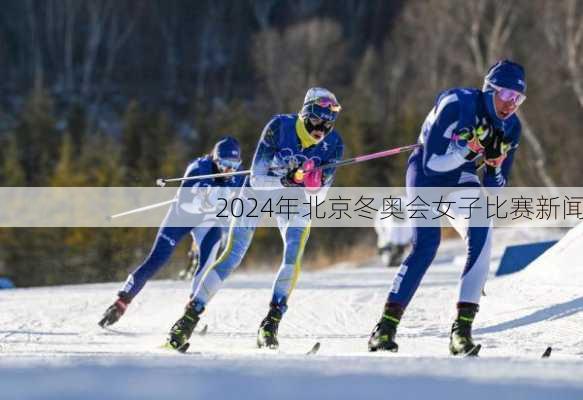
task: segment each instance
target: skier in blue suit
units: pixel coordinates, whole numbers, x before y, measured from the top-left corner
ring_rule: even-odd
[[[142,289],[149,279],[153,277],[168,261],[179,242],[190,233],[199,250],[198,257],[199,268],[193,278],[192,286],[196,287],[203,273],[216,259],[222,235],[227,231],[218,221],[204,221],[196,226],[183,227],[180,222],[190,217],[188,207],[194,205],[184,201],[190,191],[206,188],[227,187],[241,187],[245,179],[239,175],[232,177],[183,181],[177,196],[180,201],[173,203],[159,229],[151,251],[141,265],[136,268],[128,277],[122,288],[118,293],[118,298],[105,312],[103,317],[99,322],[100,326],[105,327],[113,324],[119,320],[132,300]],[[186,177],[237,171],[241,169],[241,152],[239,143],[235,138],[225,137],[216,143],[211,154],[205,155],[194,160],[189,164],[184,175]],[[192,198],[193,204],[200,204],[202,195],[196,193]]]
[[[312,169],[319,165],[339,161],[343,155],[343,143],[334,125],[341,108],[334,94],[327,89],[315,87],[308,90],[299,114],[275,115],[264,128],[255,152],[249,181],[251,188],[257,192],[263,190],[268,192],[286,187],[303,187],[314,191],[331,186],[336,168]],[[169,334],[168,345],[183,352],[188,346],[188,341],[203,311],[231,272],[238,267],[251,243],[258,222],[246,218],[234,219],[229,232],[226,248],[215,264],[211,266],[202,278],[201,284],[193,292],[185,308],[184,314],[173,326]],[[311,220],[301,212],[289,217],[278,217],[278,224],[283,241],[283,258],[274,285],[268,314],[260,325],[257,341],[259,347],[278,348],[277,334],[279,323],[287,308],[287,303],[299,276],[304,249],[309,236]]]
[[[424,187],[440,187],[457,188],[448,196],[453,200],[461,198],[466,194],[479,192],[481,187],[503,187],[507,182],[521,134],[521,124],[515,113],[525,99],[526,85],[524,68],[518,64],[508,60],[502,60],[491,66],[485,78],[483,89],[458,88],[447,90],[439,94],[422,127],[419,142],[423,145],[409,157],[406,179],[408,196],[412,197]],[[369,342],[369,351],[385,350],[397,352],[398,346],[395,340],[397,328],[403,314],[435,256],[440,243],[440,225],[414,227],[413,244],[411,252],[403,262],[395,278],[380,320],[373,330]],[[491,226],[472,226],[469,218],[455,218],[459,221],[453,225],[467,242],[467,261],[461,277],[457,307],[457,316],[451,329],[449,350],[452,355],[477,353],[479,347],[474,344],[471,334],[473,320],[478,310],[482,290],[488,274],[491,249]],[[479,179],[476,163],[480,159],[486,166],[481,184]],[[464,212],[454,209],[459,215]]]

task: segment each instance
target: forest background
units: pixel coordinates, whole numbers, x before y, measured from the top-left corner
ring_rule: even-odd
[[[208,152],[219,137],[230,133],[241,140],[247,166],[262,128],[273,114],[297,112],[307,88],[318,84],[334,91],[344,108],[337,125],[345,141],[347,157],[415,142],[422,122],[439,91],[453,86],[481,87],[486,68],[500,58],[510,58],[523,64],[527,70],[528,99],[519,111],[523,124],[523,137],[510,183],[515,186],[579,186],[582,177],[581,158],[583,110],[583,3],[575,0],[474,0],[99,0],[1,0],[0,15],[0,178],[3,186],[153,186],[156,177],[181,175],[189,160]],[[0,230],[0,274],[11,277],[19,286],[122,280],[148,253],[156,229],[125,228],[107,229],[41,229],[5,228]],[[313,229],[304,264],[312,267],[372,253],[374,238],[372,229]],[[342,186],[404,186],[406,155],[341,169],[335,184]],[[281,255],[281,240],[268,229],[260,229],[243,267],[278,266]],[[186,262],[187,243],[183,243],[161,277],[173,276]]]

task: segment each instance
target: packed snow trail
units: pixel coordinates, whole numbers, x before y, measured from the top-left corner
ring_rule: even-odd
[[[453,358],[448,355],[448,334],[455,312],[458,279],[463,267],[456,256],[463,253],[463,242],[445,244],[402,320],[397,339],[401,348],[397,354],[367,353],[367,338],[380,315],[395,270],[377,266],[378,259],[358,268],[346,265],[319,272],[304,272],[290,302],[290,308],[280,326],[280,351],[255,349],[256,330],[268,309],[273,273],[236,273],[218,294],[201,319],[198,330],[209,324],[208,333],[203,336],[194,335],[187,355],[160,349],[170,325],[180,316],[189,291],[188,282],[151,281],[117,324],[106,330],[97,327],[100,316],[114,298],[119,283],[9,290],[0,292],[0,389],[2,399],[45,398],[63,399],[82,397],[86,399],[131,397],[150,398],[241,398],[274,397],[288,399],[319,397],[354,398],[385,397],[418,398],[436,395],[477,399],[508,398],[583,398],[583,342],[580,335],[583,319],[583,266],[568,269],[564,258],[562,268],[552,269],[560,254],[547,263],[510,276],[490,280],[475,325],[474,337],[483,347],[478,360]],[[317,355],[305,356],[315,342],[322,342]],[[541,359],[542,352],[550,345],[554,348],[550,359]]]

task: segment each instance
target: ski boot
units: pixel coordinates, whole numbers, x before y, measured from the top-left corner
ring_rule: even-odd
[[[258,331],[257,342],[257,346],[261,348],[265,347],[271,349],[277,349],[279,345],[277,337],[279,323],[281,320],[283,313],[279,308],[270,305],[270,309],[265,319],[261,323]]]
[[[477,304],[469,303],[458,303],[458,315],[451,328],[450,341],[449,348],[451,355],[470,356],[477,356],[482,345],[477,345],[473,342],[471,333],[472,329],[472,323],[479,308]]]
[[[168,335],[166,346],[171,348],[180,352],[186,352],[186,351],[190,345],[188,341],[190,338],[200,318],[200,314],[204,311],[204,307],[200,304],[191,301],[187,304],[183,315],[172,327]]]
[[[369,339],[368,346],[370,352],[385,351],[398,352],[398,345],[394,340],[396,335],[397,327],[404,311],[401,305],[394,303],[387,303],[385,306],[384,312],[380,320],[373,330]]]
[[[104,312],[102,319],[98,323],[99,327],[105,328],[117,322],[125,312],[131,301],[131,298],[124,292],[120,292],[118,295],[118,299]]]

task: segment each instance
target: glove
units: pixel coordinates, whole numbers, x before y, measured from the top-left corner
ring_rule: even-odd
[[[494,134],[492,142],[484,151],[484,162],[489,170],[493,169],[495,170],[500,167],[503,162],[506,158],[507,154],[511,147],[511,144],[504,142],[503,136],[503,132],[498,130]]]
[[[303,182],[305,187],[309,190],[317,190],[321,188],[322,184],[322,175],[323,171],[319,168],[316,168],[314,160],[307,160],[302,166],[302,170],[306,172],[304,172],[304,178]]]
[[[286,175],[281,178],[281,182],[283,186],[288,187],[297,187],[302,186],[304,179],[304,171],[300,168],[296,168],[289,171]]]
[[[306,160],[300,168],[291,170],[287,175],[282,178],[282,184],[287,187],[294,187],[303,186],[311,190],[316,190],[320,188],[322,184],[322,169],[316,168],[314,160]]]
[[[459,141],[466,141],[465,146],[461,145],[464,158],[469,161],[473,161],[480,155],[484,153],[485,149],[491,145],[494,139],[494,135],[492,130],[488,125],[484,123],[470,130],[466,128],[456,135],[456,139]]]

